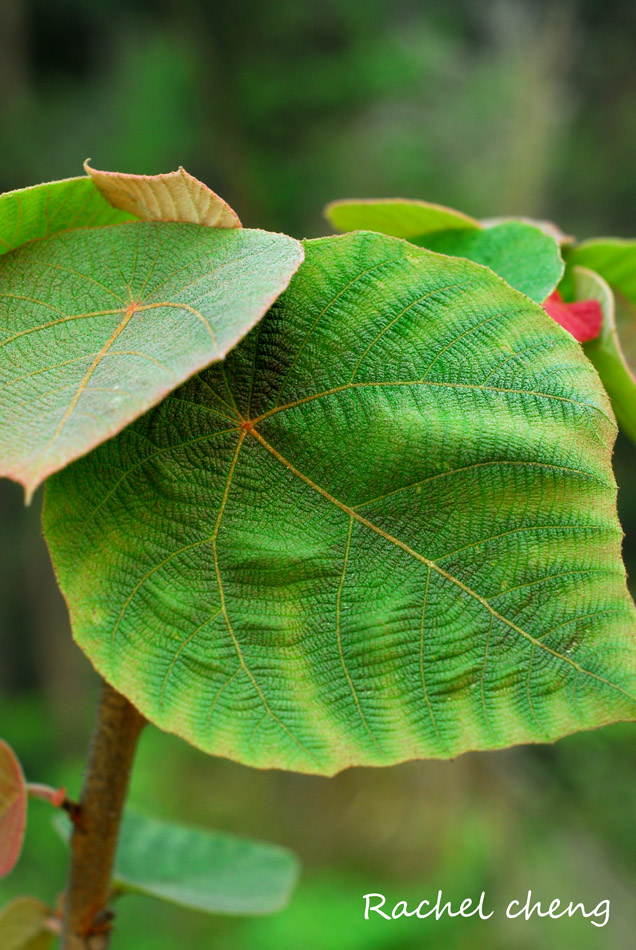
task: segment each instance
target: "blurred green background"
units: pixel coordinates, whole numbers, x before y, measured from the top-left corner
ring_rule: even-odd
[[[478,217],[515,213],[550,217],[575,236],[636,235],[636,8],[632,2],[502,0],[498,2],[389,0],[246,0],[240,4],[193,0],[4,0],[0,6],[0,191],[79,173],[89,155],[96,167],[151,174],[183,165],[229,200],[246,224],[312,237],[327,232],[320,208],[335,197],[419,196],[455,206]],[[259,772],[207,757],[152,728],[143,737],[132,789],[132,802],[157,816],[175,817],[290,845],[304,860],[304,876],[291,907],[276,917],[247,920],[208,917],[131,897],[120,905],[113,950],[387,950],[571,947],[625,950],[636,931],[636,726],[623,725],[565,739],[556,744],[378,770],[352,769],[331,780],[274,772]],[[39,527],[40,497],[26,510],[17,485],[0,484],[0,733],[19,750],[30,779],[62,784],[77,794],[96,690],[96,677],[71,641],[65,610],[55,586]],[[52,902],[64,885],[65,853],[50,827],[48,807],[33,803],[24,858],[14,876],[0,883],[0,904],[17,893],[34,893]],[[391,900],[428,897],[440,888],[456,899],[488,891],[488,904],[499,912],[491,919],[363,921],[363,893],[381,891]],[[507,921],[504,907],[530,890],[541,900],[612,901],[611,922],[601,930],[580,919]],[[621,440],[615,457],[628,570],[636,578],[636,450]]]

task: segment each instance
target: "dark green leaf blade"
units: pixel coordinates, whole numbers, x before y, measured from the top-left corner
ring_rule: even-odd
[[[384,765],[416,757],[442,757],[529,741],[550,741],[564,734],[636,715],[636,615],[626,587],[610,458],[616,430],[606,394],[579,345],[538,307],[479,264],[438,255],[382,235],[354,234],[306,243],[307,261],[281,300],[223,364],[196,377],[149,415],[49,482],[45,502],[45,531],[77,640],[101,673],[157,724],[207,751],[257,766],[331,773],[353,764]],[[238,407],[234,423],[210,412],[222,398]]]
[[[113,881],[115,887],[120,891],[152,897],[211,914],[240,915],[259,915],[273,913],[283,908],[288,902],[299,875],[299,862],[292,852],[284,847],[220,832],[155,819],[127,808],[122,824]],[[69,836],[69,822],[64,816],[58,816],[54,824],[66,841]]]
[[[512,286],[538,303],[542,303],[555,288],[563,275],[564,266],[557,241],[532,224],[518,221],[510,221],[480,230],[453,230],[412,238],[413,243],[441,253],[463,257],[489,267]]]
[[[105,228],[81,229],[62,233],[0,257],[0,420],[0,473],[23,483],[29,496],[48,475],[116,433],[194,373],[223,356],[256,323],[288,283],[303,258],[302,246],[290,237],[261,231],[216,229],[189,224],[137,222]],[[234,411],[223,398],[215,408],[223,416]]]
[[[48,237],[58,232],[76,228],[108,225],[134,220],[134,216],[110,205],[88,177],[78,177],[42,184],[6,193],[0,195],[0,255],[28,242]]]

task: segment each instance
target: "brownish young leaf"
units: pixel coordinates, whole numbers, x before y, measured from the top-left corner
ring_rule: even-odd
[[[95,170],[85,161],[84,168],[104,198],[114,207],[133,214],[145,220],[184,222],[219,228],[241,228],[241,222],[231,207],[206,185],[181,168],[171,173],[152,175],[139,175]]]
[[[18,861],[22,848],[26,824],[27,800],[26,784],[20,763],[10,746],[0,739],[0,878],[8,875]],[[0,946],[6,946],[0,941]]]

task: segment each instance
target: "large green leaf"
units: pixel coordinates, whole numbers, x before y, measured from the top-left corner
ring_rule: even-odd
[[[425,201],[405,199],[349,199],[333,202],[327,205],[324,212],[327,219],[338,231],[371,230],[396,237],[411,238],[442,230],[455,229],[481,229],[480,222],[463,213],[447,207]]]
[[[74,228],[106,225],[132,220],[134,216],[112,206],[100,193],[89,177],[78,177],[44,184],[0,194],[0,255],[32,240],[48,237],[56,233]]]
[[[286,848],[225,833],[158,820],[129,809],[123,819],[113,878],[113,886],[121,892],[148,896],[212,914],[253,915],[273,913],[286,905],[299,876],[299,863],[293,853]],[[66,841],[70,837],[70,827],[66,816],[59,815],[54,822],[56,828]]]
[[[330,773],[352,764],[381,764],[555,738],[572,731],[636,716],[636,614],[626,588],[610,458],[616,430],[606,394],[579,345],[542,310],[487,269],[466,260],[444,257],[382,235],[360,233],[306,243],[307,261],[271,312],[224,362],[197,377],[112,441],[50,480],[45,499],[44,524],[58,578],[70,608],[75,638],[103,675],[156,723],[206,750],[255,765]]]
[[[0,258],[0,420],[0,472],[24,484],[28,495],[50,474],[122,429],[192,374],[225,355],[260,318],[284,288],[303,258],[302,245],[285,235],[252,230],[220,230],[189,224],[136,222],[109,227],[69,231],[20,248]]]

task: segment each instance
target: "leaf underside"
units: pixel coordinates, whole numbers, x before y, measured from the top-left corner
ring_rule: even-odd
[[[0,255],[28,242],[45,238],[62,231],[80,227],[104,226],[133,220],[133,215],[114,207],[102,197],[90,178],[79,177],[38,185],[0,195]]]
[[[134,222],[106,228],[87,228],[61,233],[44,241],[32,243],[0,257],[0,421],[0,473],[24,484],[28,497],[47,476],[119,431],[194,373],[222,357],[255,324],[288,283],[303,257],[300,243],[283,235],[251,230],[220,230],[189,224]]]
[[[352,764],[381,765],[554,738],[636,715],[635,613],[625,582],[610,456],[616,429],[606,395],[577,343],[539,308],[485,268],[465,260],[443,257],[382,235],[360,233],[306,243],[307,262],[263,321],[222,363],[194,378],[145,417],[48,483],[43,524],[60,584],[69,605],[75,638],[101,673],[152,721],[205,750],[252,765],[330,774]]]

